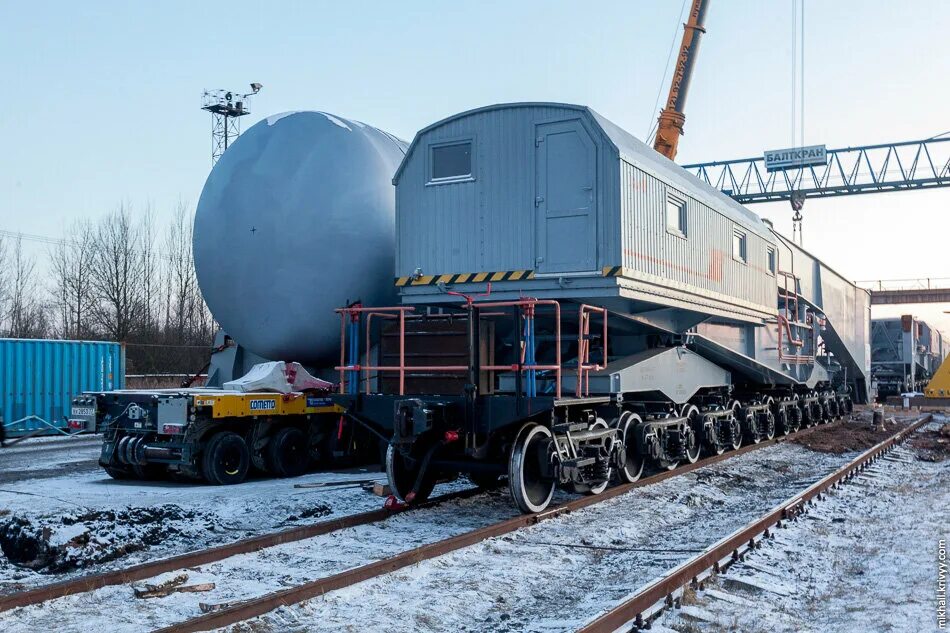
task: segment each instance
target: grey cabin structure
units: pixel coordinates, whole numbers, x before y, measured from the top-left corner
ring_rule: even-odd
[[[457,300],[444,293],[445,284],[461,291],[483,289],[486,281],[494,282],[492,292],[501,298],[526,292],[539,297],[615,298],[622,312],[639,312],[659,305],[755,323],[775,315],[775,271],[778,264],[776,240],[761,218],[694,177],[588,107],[555,103],[519,103],[488,106],[460,113],[426,127],[416,135],[394,177],[396,189],[396,283],[406,304]]]

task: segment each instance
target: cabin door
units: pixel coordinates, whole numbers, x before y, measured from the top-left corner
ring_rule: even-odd
[[[595,193],[596,147],[591,137],[579,119],[536,125],[536,195],[535,200],[537,234],[535,272],[540,273],[552,273],[594,271],[596,267],[596,197]]]

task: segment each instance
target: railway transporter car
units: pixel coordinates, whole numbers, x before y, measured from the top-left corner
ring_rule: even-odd
[[[519,103],[485,107],[451,116],[418,132],[396,174],[396,279],[401,305],[378,308],[356,304],[341,308],[340,394],[334,397],[350,418],[391,440],[385,465],[394,494],[409,502],[426,498],[439,478],[463,472],[479,485],[492,486],[506,473],[513,497],[522,512],[539,512],[549,504],[556,486],[596,495],[613,480],[635,481],[647,462],[664,469],[698,459],[702,450],[716,453],[842,415],[868,399],[870,296],[733,200],[703,183],[588,107],[554,103]]]
[[[946,354],[941,333],[928,323],[911,315],[903,315],[898,318],[872,319],[872,350],[871,378],[877,389],[877,397],[882,402],[891,396],[897,396],[905,392],[922,392],[941,364]]]

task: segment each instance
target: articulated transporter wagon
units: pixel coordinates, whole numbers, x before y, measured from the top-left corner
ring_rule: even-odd
[[[219,384],[240,376],[257,360],[300,361],[319,378],[339,380],[339,393],[297,390],[287,394],[191,389],[88,393],[74,403],[104,435],[100,464],[114,477],[151,477],[170,471],[216,483],[239,483],[252,466],[275,475],[293,475],[333,456],[374,454],[382,443],[391,487],[403,501],[423,500],[440,478],[462,474],[487,487],[507,477],[515,502],[526,513],[545,509],[557,485],[582,493],[600,493],[612,480],[635,481],[647,463],[665,468],[826,420],[868,399],[870,296],[724,194],[712,189],[587,107],[552,103],[494,105],[453,116],[421,130],[410,145],[363,123],[314,111],[274,115],[252,127],[222,156],[205,185],[195,221],[195,261],[200,287],[215,317],[241,346],[220,348],[209,372]]]
[[[549,504],[556,486],[597,494],[613,479],[636,481],[648,461],[664,469],[697,460],[702,450],[717,453],[841,415],[868,399],[870,296],[736,202],[701,182],[589,108],[555,103],[519,103],[481,108],[447,118],[418,132],[396,173],[396,285],[400,292],[399,305],[378,307],[354,303],[341,308],[340,394],[333,397],[347,417],[391,440],[385,464],[393,491],[407,502],[426,498],[439,478],[463,472],[487,487],[507,474],[512,496],[522,512],[539,512]]]

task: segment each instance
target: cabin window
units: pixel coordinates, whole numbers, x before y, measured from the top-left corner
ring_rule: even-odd
[[[430,182],[446,182],[472,179],[472,154],[473,144],[471,140],[449,143],[430,146]]]
[[[773,276],[776,272],[776,250],[772,247],[767,247],[767,255],[766,259],[767,269]]]
[[[747,262],[747,234],[737,229],[734,229],[733,240],[733,256],[735,260],[743,263]]]
[[[685,201],[671,194],[668,194],[666,205],[667,227],[668,232],[685,238],[687,229],[686,216],[686,205]]]

